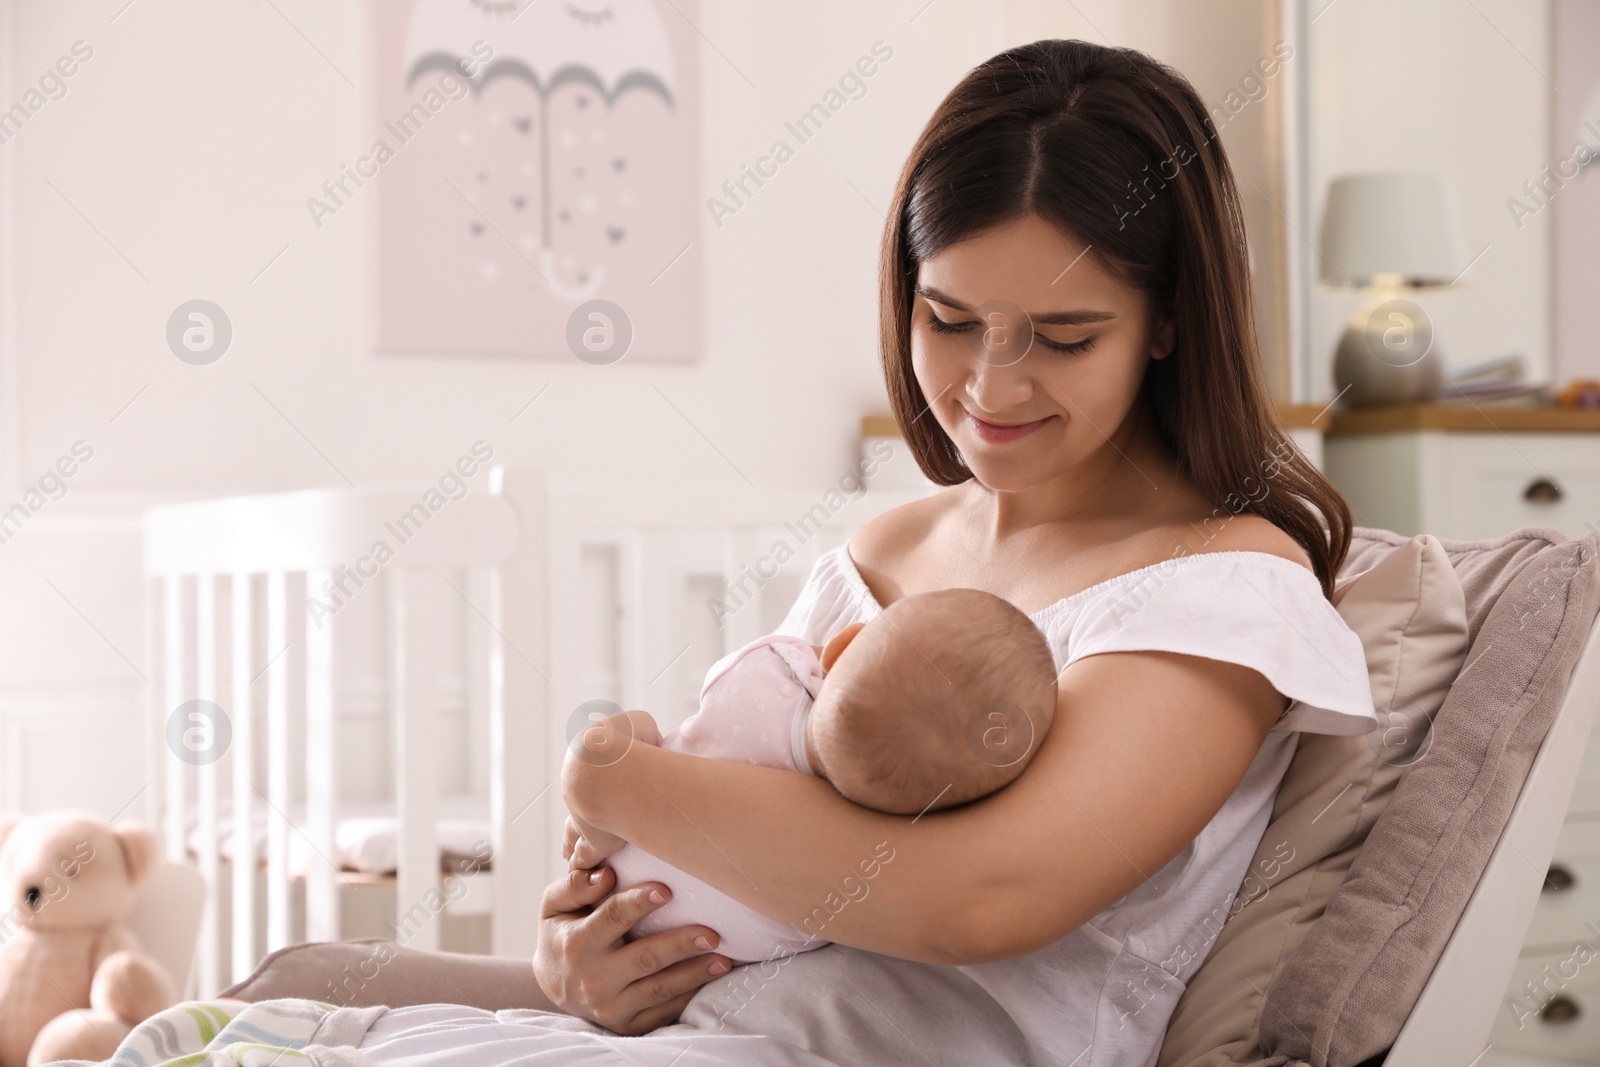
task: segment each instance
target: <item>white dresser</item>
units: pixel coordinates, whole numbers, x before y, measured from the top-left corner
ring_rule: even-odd
[[[1552,527],[1571,537],[1600,531],[1600,412],[1533,409],[1411,406],[1336,414],[1324,440],[1325,471],[1348,498],[1359,523],[1409,534],[1428,532],[1444,538],[1488,538],[1530,525]],[[1494,1046],[1586,1063],[1600,1063],[1600,745],[1592,741],[1522,955],[1490,1036]]]
[[[1336,414],[1326,435],[1324,469],[1349,500],[1359,523],[1409,534],[1425,532],[1448,538],[1488,538],[1531,524],[1552,527],[1569,536],[1580,536],[1589,524],[1600,530],[1600,411],[1420,406],[1416,405]]]

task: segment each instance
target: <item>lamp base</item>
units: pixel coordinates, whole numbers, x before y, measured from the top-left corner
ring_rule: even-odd
[[[1438,397],[1443,384],[1442,359],[1435,347],[1432,322],[1416,303],[1399,297],[1374,302],[1357,311],[1348,322],[1336,351],[1333,372],[1339,395],[1352,406],[1386,405],[1430,402]]]

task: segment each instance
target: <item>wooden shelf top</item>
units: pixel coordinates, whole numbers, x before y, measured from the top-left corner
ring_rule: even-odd
[[[1278,403],[1275,408],[1280,426],[1290,429],[1316,428],[1326,431],[1332,422],[1329,405],[1296,404]]]
[[[1397,405],[1336,412],[1332,416],[1328,434],[1334,436],[1435,430],[1465,432],[1511,431],[1530,432],[1600,432],[1600,410],[1534,406],[1452,405]]]
[[[895,419],[889,415],[870,415],[863,417],[861,425],[861,436],[866,437],[884,437],[899,438],[901,435]]]

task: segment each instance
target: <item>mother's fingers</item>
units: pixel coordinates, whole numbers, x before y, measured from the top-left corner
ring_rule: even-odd
[[[676,1022],[699,990],[695,989],[684,993],[663,1004],[657,1005],[638,1013],[618,1032],[626,1036],[641,1036],[661,1027]]]
[[[659,883],[647,883],[616,893],[616,873],[608,867],[572,871],[546,889],[541,902],[540,940],[534,961],[535,978],[551,1002],[562,1010],[594,1021],[626,1035],[641,1034],[674,1021],[700,987],[731,970],[731,961],[715,952],[721,940],[713,930],[693,925],[627,941],[626,932],[670,900],[670,892]]]
[[[660,883],[644,883],[638,886],[613,894],[602,901],[585,923],[588,933],[602,943],[610,943],[620,939],[642,919],[666,903],[670,898],[670,892]]]
[[[729,971],[729,962],[721,956],[709,955],[687,960],[628,985],[619,999],[624,1014],[633,1013],[625,1033],[638,1034],[675,1021],[700,987]]]
[[[623,946],[620,953],[625,960],[627,979],[631,982],[643,981],[660,974],[682,961],[713,952],[720,944],[720,937],[707,927],[690,926],[648,935]],[[717,973],[724,973],[729,967],[725,957],[707,955],[698,962],[708,967],[715,961],[721,961],[722,967]]]

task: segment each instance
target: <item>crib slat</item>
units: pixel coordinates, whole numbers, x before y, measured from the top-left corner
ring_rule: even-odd
[[[336,808],[335,753],[336,749],[333,685],[333,623],[331,618],[307,619],[305,625],[305,651],[306,719],[305,758],[308,837],[313,851],[308,858],[306,877],[306,935],[313,942],[339,939],[337,856],[334,843]],[[306,592],[321,591],[332,576],[328,570],[306,571]]]
[[[255,726],[252,702],[253,661],[252,576],[244,571],[231,576],[232,727],[232,842],[231,978],[236,983],[249,976],[259,957],[255,936],[257,851],[253,829],[255,804],[254,797]]]
[[[463,612],[466,628],[466,655],[464,675],[467,705],[468,757],[467,777],[469,794],[480,799],[487,796],[489,775],[491,678],[490,674],[491,646],[496,637],[490,623],[491,615],[493,568],[473,567],[467,569],[464,593],[467,599]],[[447,591],[446,597],[455,596]]]
[[[190,632],[187,626],[186,579],[182,574],[174,574],[166,579],[166,714],[169,718],[189,696]],[[176,864],[187,864],[189,860],[189,766],[178,758],[178,753],[171,751],[166,759],[166,857]],[[173,734],[167,733],[166,744],[173,745]]]
[[[633,611],[636,621],[631,630],[638,649],[635,687],[623,706],[644,709],[654,715],[665,732],[679,725],[679,710],[669,698],[674,667],[687,653],[684,646],[686,639],[682,610],[688,590],[688,577],[676,545],[673,531],[662,527],[642,530],[638,542],[638,581]]]
[[[290,739],[288,697],[287,573],[273,570],[266,577],[267,621],[267,655],[272,658],[267,674],[268,810],[267,819],[267,950],[271,952],[291,944],[291,885],[288,861],[288,814],[290,802]]]
[[[559,786],[562,765],[568,751],[566,734],[571,716],[591,694],[584,693],[582,671],[586,663],[580,632],[570,621],[577,617],[585,591],[580,580],[585,540],[580,518],[567,497],[551,493],[548,504],[548,557],[541,569],[548,595],[538,599],[520,592],[526,587],[509,565],[505,569],[507,585],[503,592],[505,611],[527,611],[526,624],[544,636],[549,648],[546,689],[548,705],[540,733],[546,743],[541,747],[540,780],[550,788],[536,807],[542,823],[540,849],[542,882],[547,884],[559,877],[566,867],[559,854],[567,811]],[[508,719],[518,704],[510,698],[514,692],[510,672],[519,665],[520,657],[508,655]],[[532,657],[525,642],[507,629],[508,643]],[[502,854],[496,847],[497,901],[501,885],[498,873]],[[532,810],[521,821],[536,817]],[[524,537],[530,524],[524,522]]]
[[[520,530],[516,551],[491,576],[487,611],[496,637],[489,645],[490,719],[490,789],[493,860],[492,947],[495,955],[512,958],[531,958],[537,935],[537,909],[529,906],[558,871],[559,850],[551,846],[545,830],[551,813],[559,810],[559,789],[553,776],[564,750],[558,741],[553,758],[547,738],[564,730],[564,712],[552,714],[549,616],[552,609],[552,577],[549,557],[547,496],[543,481],[535,472],[496,470],[494,491],[509,498],[517,511]],[[574,556],[570,570],[575,573],[578,561]]]
[[[161,675],[158,658],[164,655],[164,608],[163,599],[164,577],[147,575],[143,608],[144,632],[144,653],[143,660],[149,681],[145,688],[147,727],[145,731],[145,759],[149,780],[154,783],[163,781],[163,770],[167,767],[166,732],[167,713],[162,707],[165,696],[164,688],[159,682]],[[151,829],[160,833],[163,829],[164,784],[144,790],[142,797],[143,821]],[[7,797],[0,796],[0,803],[7,807],[20,806]]]
[[[184,576],[173,574],[162,578],[164,597],[164,703],[161,726],[165,729],[170,717],[185,700],[187,635],[184,624]],[[166,819],[164,836],[168,861],[187,864],[185,833],[187,828],[186,791],[188,765],[169,752],[165,760]],[[165,734],[171,746],[171,732]]]
[[[422,950],[436,950],[439,944],[440,861],[438,848],[437,663],[439,592],[443,587],[443,576],[436,570],[425,568],[395,568],[390,570],[391,668],[395,706],[395,775],[398,858],[395,936],[398,943]]]
[[[625,708],[643,707],[644,673],[643,659],[644,633],[645,543],[650,531],[626,530],[617,535],[617,582],[618,610],[616,618],[618,658],[618,699]],[[591,699],[599,694],[583,693],[583,699]]]
[[[200,871],[206,882],[207,894],[202,908],[196,976],[202,995],[208,996],[222,988],[216,895],[220,884],[220,863],[218,833],[218,779],[215,747],[220,739],[221,723],[213,720],[203,723],[191,716],[190,730],[198,731],[194,756],[197,760],[198,858]],[[196,674],[196,699],[217,707],[216,575],[202,573],[196,577],[195,639]]]

